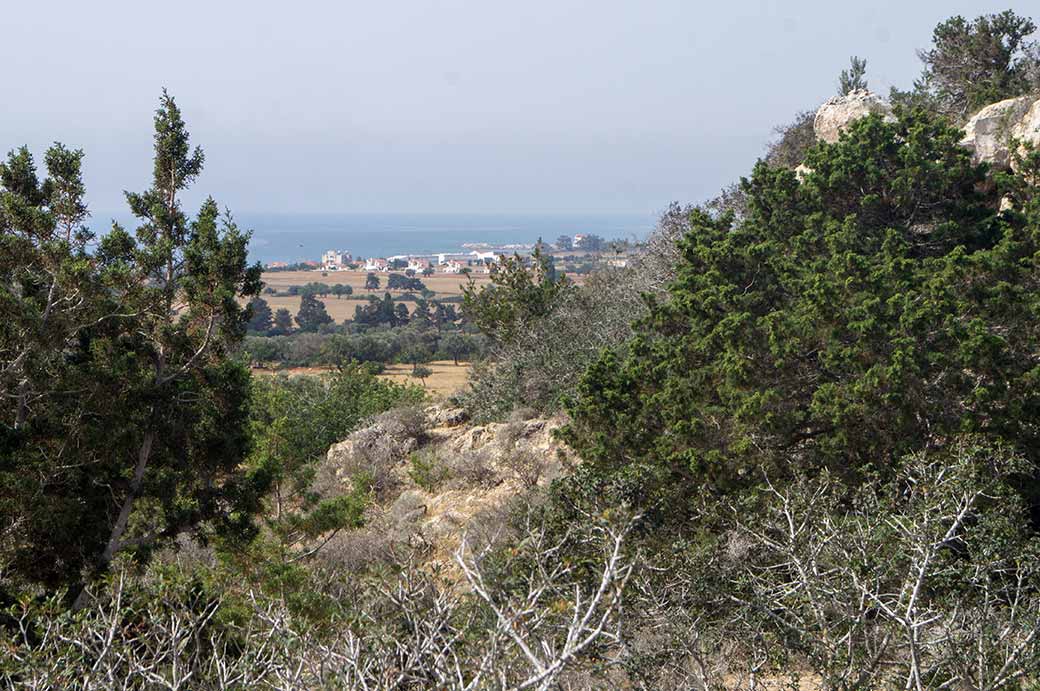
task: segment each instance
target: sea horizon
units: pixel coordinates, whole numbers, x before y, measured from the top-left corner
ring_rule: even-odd
[[[244,212],[233,214],[239,228],[252,232],[249,248],[249,260],[263,263],[317,261],[325,250],[333,249],[349,252],[356,257],[382,257],[407,254],[425,254],[460,251],[465,244],[485,243],[494,246],[536,243],[539,238],[550,244],[561,235],[596,234],[608,240],[618,239],[643,240],[656,225],[657,214],[621,213],[489,213],[479,212],[449,213],[445,212],[415,213]],[[132,230],[138,223],[126,212],[114,213],[94,212],[89,225],[97,233],[105,233],[113,220]]]

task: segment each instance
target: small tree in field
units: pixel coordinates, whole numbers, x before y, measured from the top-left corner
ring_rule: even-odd
[[[366,290],[367,289],[371,290],[375,290],[379,289],[380,285],[380,281],[379,277],[375,274],[371,272],[367,274],[364,286]]]
[[[428,366],[420,364],[414,364],[411,374],[412,377],[420,379],[425,389],[425,382],[428,377],[432,376],[433,370]]]

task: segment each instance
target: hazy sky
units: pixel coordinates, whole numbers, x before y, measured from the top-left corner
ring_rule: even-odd
[[[577,0],[295,0],[183,0],[175,2],[52,0],[48,2],[7,2],[0,10],[0,61],[4,94],[0,101],[0,149],[29,144],[38,155],[54,139],[84,149],[91,208],[98,212],[122,209],[121,190],[144,188],[150,175],[151,117],[163,85],[178,99],[194,137],[207,153],[207,169],[195,188],[237,211],[506,212],[656,212],[672,200],[699,201],[749,169],[776,125],[832,96],[838,73],[852,53],[867,57],[870,87],[908,86],[920,69],[914,50],[927,45],[934,24],[952,14],[974,15],[1008,8],[1003,3],[919,0],[821,1]],[[1025,15],[1033,4],[1018,2],[1011,8]]]

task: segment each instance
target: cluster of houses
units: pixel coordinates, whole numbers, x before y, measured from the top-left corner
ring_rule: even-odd
[[[416,273],[421,273],[430,269],[438,273],[459,274],[468,269],[476,273],[490,273],[492,265],[501,260],[501,255],[491,252],[472,251],[467,254],[457,254],[443,253],[425,256],[395,256],[387,258],[371,258],[355,260],[349,252],[332,249],[323,253],[319,267],[325,271],[335,271],[353,269],[359,269],[370,272],[387,272],[395,270],[410,270]]]

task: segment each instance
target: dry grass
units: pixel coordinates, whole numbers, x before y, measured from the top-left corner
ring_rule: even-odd
[[[292,285],[301,286],[311,282],[322,282],[331,286],[337,284],[350,285],[355,292],[377,292],[364,289],[364,285],[368,271],[332,271],[323,276],[321,271],[289,271],[285,272],[265,272],[262,277],[264,284],[282,292]],[[467,284],[467,276],[456,274],[435,274],[429,277],[418,276],[425,285],[440,297],[462,294],[462,287]],[[474,274],[473,278],[478,286],[486,285],[491,281],[487,274]],[[378,273],[381,285],[385,287],[388,274]],[[403,270],[396,273],[404,273]]]
[[[353,320],[356,307],[360,305],[364,306],[368,304],[367,298],[359,298],[355,296],[339,298],[330,296],[323,298],[318,296],[318,300],[324,303],[327,312],[338,324],[348,319]],[[262,295],[263,299],[267,302],[273,313],[280,308],[286,308],[294,316],[298,313],[301,300],[301,296],[280,296]],[[414,312],[416,303],[412,301],[395,301],[395,304],[402,304],[406,305],[410,313]]]
[[[424,365],[433,371],[432,375],[425,380],[425,388],[427,392],[435,396],[442,396],[446,397],[456,393],[468,385],[468,375],[471,367],[469,363],[460,362],[457,366],[450,361],[435,361]],[[378,376],[381,378],[399,383],[422,384],[420,380],[411,376],[412,366],[408,364],[395,364],[387,366],[384,372]]]
[[[456,366],[452,360],[426,363],[426,367],[432,370],[433,374],[425,379],[425,391],[435,397],[447,397],[458,392],[468,385],[468,376],[471,369],[471,363],[461,362]],[[378,377],[388,381],[404,384],[422,385],[422,381],[411,376],[412,364],[390,364]],[[253,368],[252,373],[263,375],[305,375],[316,376],[335,371],[330,367],[298,367],[279,369]]]

